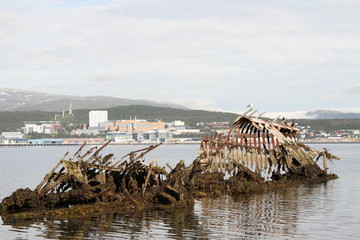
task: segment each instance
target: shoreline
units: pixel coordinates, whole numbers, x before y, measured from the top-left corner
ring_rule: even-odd
[[[0,147],[18,147],[37,146],[79,146],[85,143],[83,142],[79,143],[52,143],[32,144],[15,143],[11,144],[0,144]],[[170,142],[167,143],[165,142],[161,144],[165,145],[196,145],[200,144],[200,140],[199,142]],[[154,142],[149,142],[147,143],[111,143],[108,145],[150,145],[159,144]],[[104,145],[105,142],[98,143],[96,142],[92,143],[88,141],[86,145]]]
[[[0,147],[26,147],[47,146],[79,146],[83,144],[83,142],[81,143],[63,143],[59,144],[55,143],[30,144],[16,143],[18,144],[0,144]],[[360,141],[324,141],[320,140],[318,141],[300,141],[297,143],[306,144],[360,144]],[[161,143],[164,145],[197,145],[201,143],[200,141],[198,142],[177,142]],[[119,146],[128,145],[143,145],[145,146],[157,144],[158,143],[153,143],[149,142],[151,143],[111,143],[108,145],[121,145]],[[87,145],[102,145],[105,143],[94,143],[88,142]]]
[[[83,144],[85,142],[82,142],[78,143],[45,143],[33,144],[25,143],[27,144],[22,143],[2,144],[0,144],[0,147],[26,147],[31,146],[29,147],[36,146],[79,146]],[[318,140],[314,141],[298,141],[298,143],[305,144],[360,144],[360,140],[356,141],[333,141]],[[201,143],[201,141],[192,141],[190,142],[167,142],[161,143],[164,145],[197,145]],[[153,142],[148,142],[146,143],[111,143],[108,145],[152,145],[157,144],[159,143]],[[87,142],[87,145],[102,145],[105,143],[103,142]]]
[[[360,144],[360,142],[358,141],[340,141],[336,142],[332,141],[307,141],[303,142],[299,142],[297,143],[308,144]]]
[[[325,143],[325,144],[342,143],[360,143],[360,138],[353,138],[335,139],[330,139],[322,138],[324,139],[318,138],[320,139],[314,139],[303,141],[298,141],[298,143],[306,144],[307,143],[316,144],[320,144]]]

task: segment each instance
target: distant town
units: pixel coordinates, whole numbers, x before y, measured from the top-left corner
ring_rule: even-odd
[[[13,132],[2,132],[0,136],[0,146],[7,146],[49,145],[70,145],[81,144],[85,142],[92,144],[102,144],[110,140],[112,144],[138,144],[167,143],[198,143],[204,135],[210,135],[214,133],[220,133],[226,135],[232,123],[228,122],[198,122],[196,126],[188,127],[185,122],[180,119],[175,119],[170,122],[164,122],[160,120],[150,121],[143,119],[139,119],[135,116],[131,116],[127,119],[113,120],[108,120],[108,111],[89,111],[88,123],[83,123],[81,127],[74,127],[70,121],[66,127],[64,123],[66,119],[71,119],[73,113],[70,105],[69,111],[54,116],[55,121],[25,121],[21,131]],[[329,132],[314,129],[310,126],[300,126],[295,123],[295,127],[299,129],[298,138],[299,142],[360,142],[360,129],[342,130],[341,129]]]
[[[1,132],[0,145],[41,145],[52,144],[56,145],[61,144],[81,144],[85,142],[92,144],[101,144],[110,140],[113,143],[121,144],[142,143],[157,143],[161,142],[172,143],[178,143],[183,142],[188,143],[201,141],[199,137],[201,129],[188,129],[184,121],[178,120],[171,122],[164,122],[159,120],[155,121],[149,121],[130,116],[129,119],[117,120],[108,120],[108,111],[89,111],[89,123],[83,123],[82,128],[73,128],[68,132],[63,124],[62,126],[62,121],[25,121],[21,132]],[[71,117],[72,111],[70,106],[69,112],[61,115],[55,115],[55,119],[62,119]],[[40,138],[34,139],[28,137],[35,134],[41,136],[54,136],[51,138]],[[57,138],[60,132],[61,132],[73,137],[67,138]],[[228,128],[229,122],[222,123],[224,128]],[[194,136],[184,138],[183,135]]]

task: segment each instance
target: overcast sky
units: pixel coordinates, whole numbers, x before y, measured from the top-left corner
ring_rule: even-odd
[[[172,102],[195,108],[231,111],[243,111],[246,104],[253,103],[257,109],[268,111],[291,111],[325,109],[339,109],[360,110],[360,1],[354,0],[178,0],[0,0],[0,87],[30,90],[59,94],[87,96],[98,95]]]

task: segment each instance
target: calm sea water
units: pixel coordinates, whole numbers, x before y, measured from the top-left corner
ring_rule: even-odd
[[[360,165],[360,144],[313,144],[316,149],[329,148],[330,152],[341,157],[341,161],[335,161],[329,166],[332,172],[338,174],[340,178],[323,184],[305,185],[280,191],[272,191],[267,193],[236,196],[226,196],[197,200],[194,207],[170,211],[141,211],[128,215],[117,213],[108,214],[86,220],[69,219],[65,221],[51,221],[44,219],[36,221],[24,221],[7,224],[0,218],[0,239],[153,239],[227,239],[231,238],[246,239],[360,239]],[[0,147],[0,200],[9,195],[18,188],[35,187],[66,152],[75,153],[77,146],[58,147]],[[146,161],[158,160],[159,164],[164,166],[167,162],[174,166],[179,160],[184,159],[188,165],[197,156],[197,145],[163,145],[146,155]],[[131,151],[136,150],[145,146],[107,146],[105,153],[113,153],[119,158]]]

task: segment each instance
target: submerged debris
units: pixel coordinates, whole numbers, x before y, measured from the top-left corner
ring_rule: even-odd
[[[162,144],[159,144],[131,152],[123,157],[119,160],[115,161],[113,154],[109,154],[105,156],[101,156],[100,151],[110,143],[108,142],[97,150],[95,146],[83,154],[81,152],[85,144],[70,158],[66,159],[69,153],[66,154],[45,177],[42,182],[38,185],[34,191],[27,189],[19,189],[10,196],[4,199],[1,204],[2,210],[19,210],[29,208],[47,208],[66,207],[70,205],[85,203],[91,203],[100,201],[104,202],[130,200],[133,204],[138,205],[142,204],[137,198],[144,198],[148,197],[148,193],[164,194],[172,187],[163,186],[164,178],[167,174],[165,170],[157,166],[156,161],[146,165],[143,158],[145,154]],[[166,195],[172,200],[173,196],[179,201],[179,194],[175,189]],[[152,199],[155,195],[152,194],[150,201],[154,203],[158,199]],[[163,201],[163,197],[159,200]]]
[[[336,178],[336,174],[327,174],[327,160],[339,159],[326,150],[319,151],[297,142],[295,136],[298,130],[284,121],[280,122],[267,120],[252,116],[251,109],[236,120],[227,135],[216,134],[210,137],[204,137],[199,148],[199,155],[190,166],[186,167],[184,161],[180,161],[169,173],[155,161],[147,165],[144,161],[144,155],[162,144],[159,144],[131,152],[120,159],[116,161],[113,154],[103,156],[99,153],[110,143],[108,142],[100,148],[94,147],[83,154],[83,144],[75,154],[67,159],[68,151],[64,156],[33,191],[29,189],[19,189],[10,196],[3,199],[0,205],[1,212],[22,211],[29,209],[52,209],[71,206],[75,204],[98,203],[123,203],[137,208],[145,206],[154,207],[188,205],[193,203],[193,197],[210,195],[218,195],[224,193],[235,194],[258,191],[310,182],[321,182]],[[323,159],[323,170],[315,162],[321,158]]]

